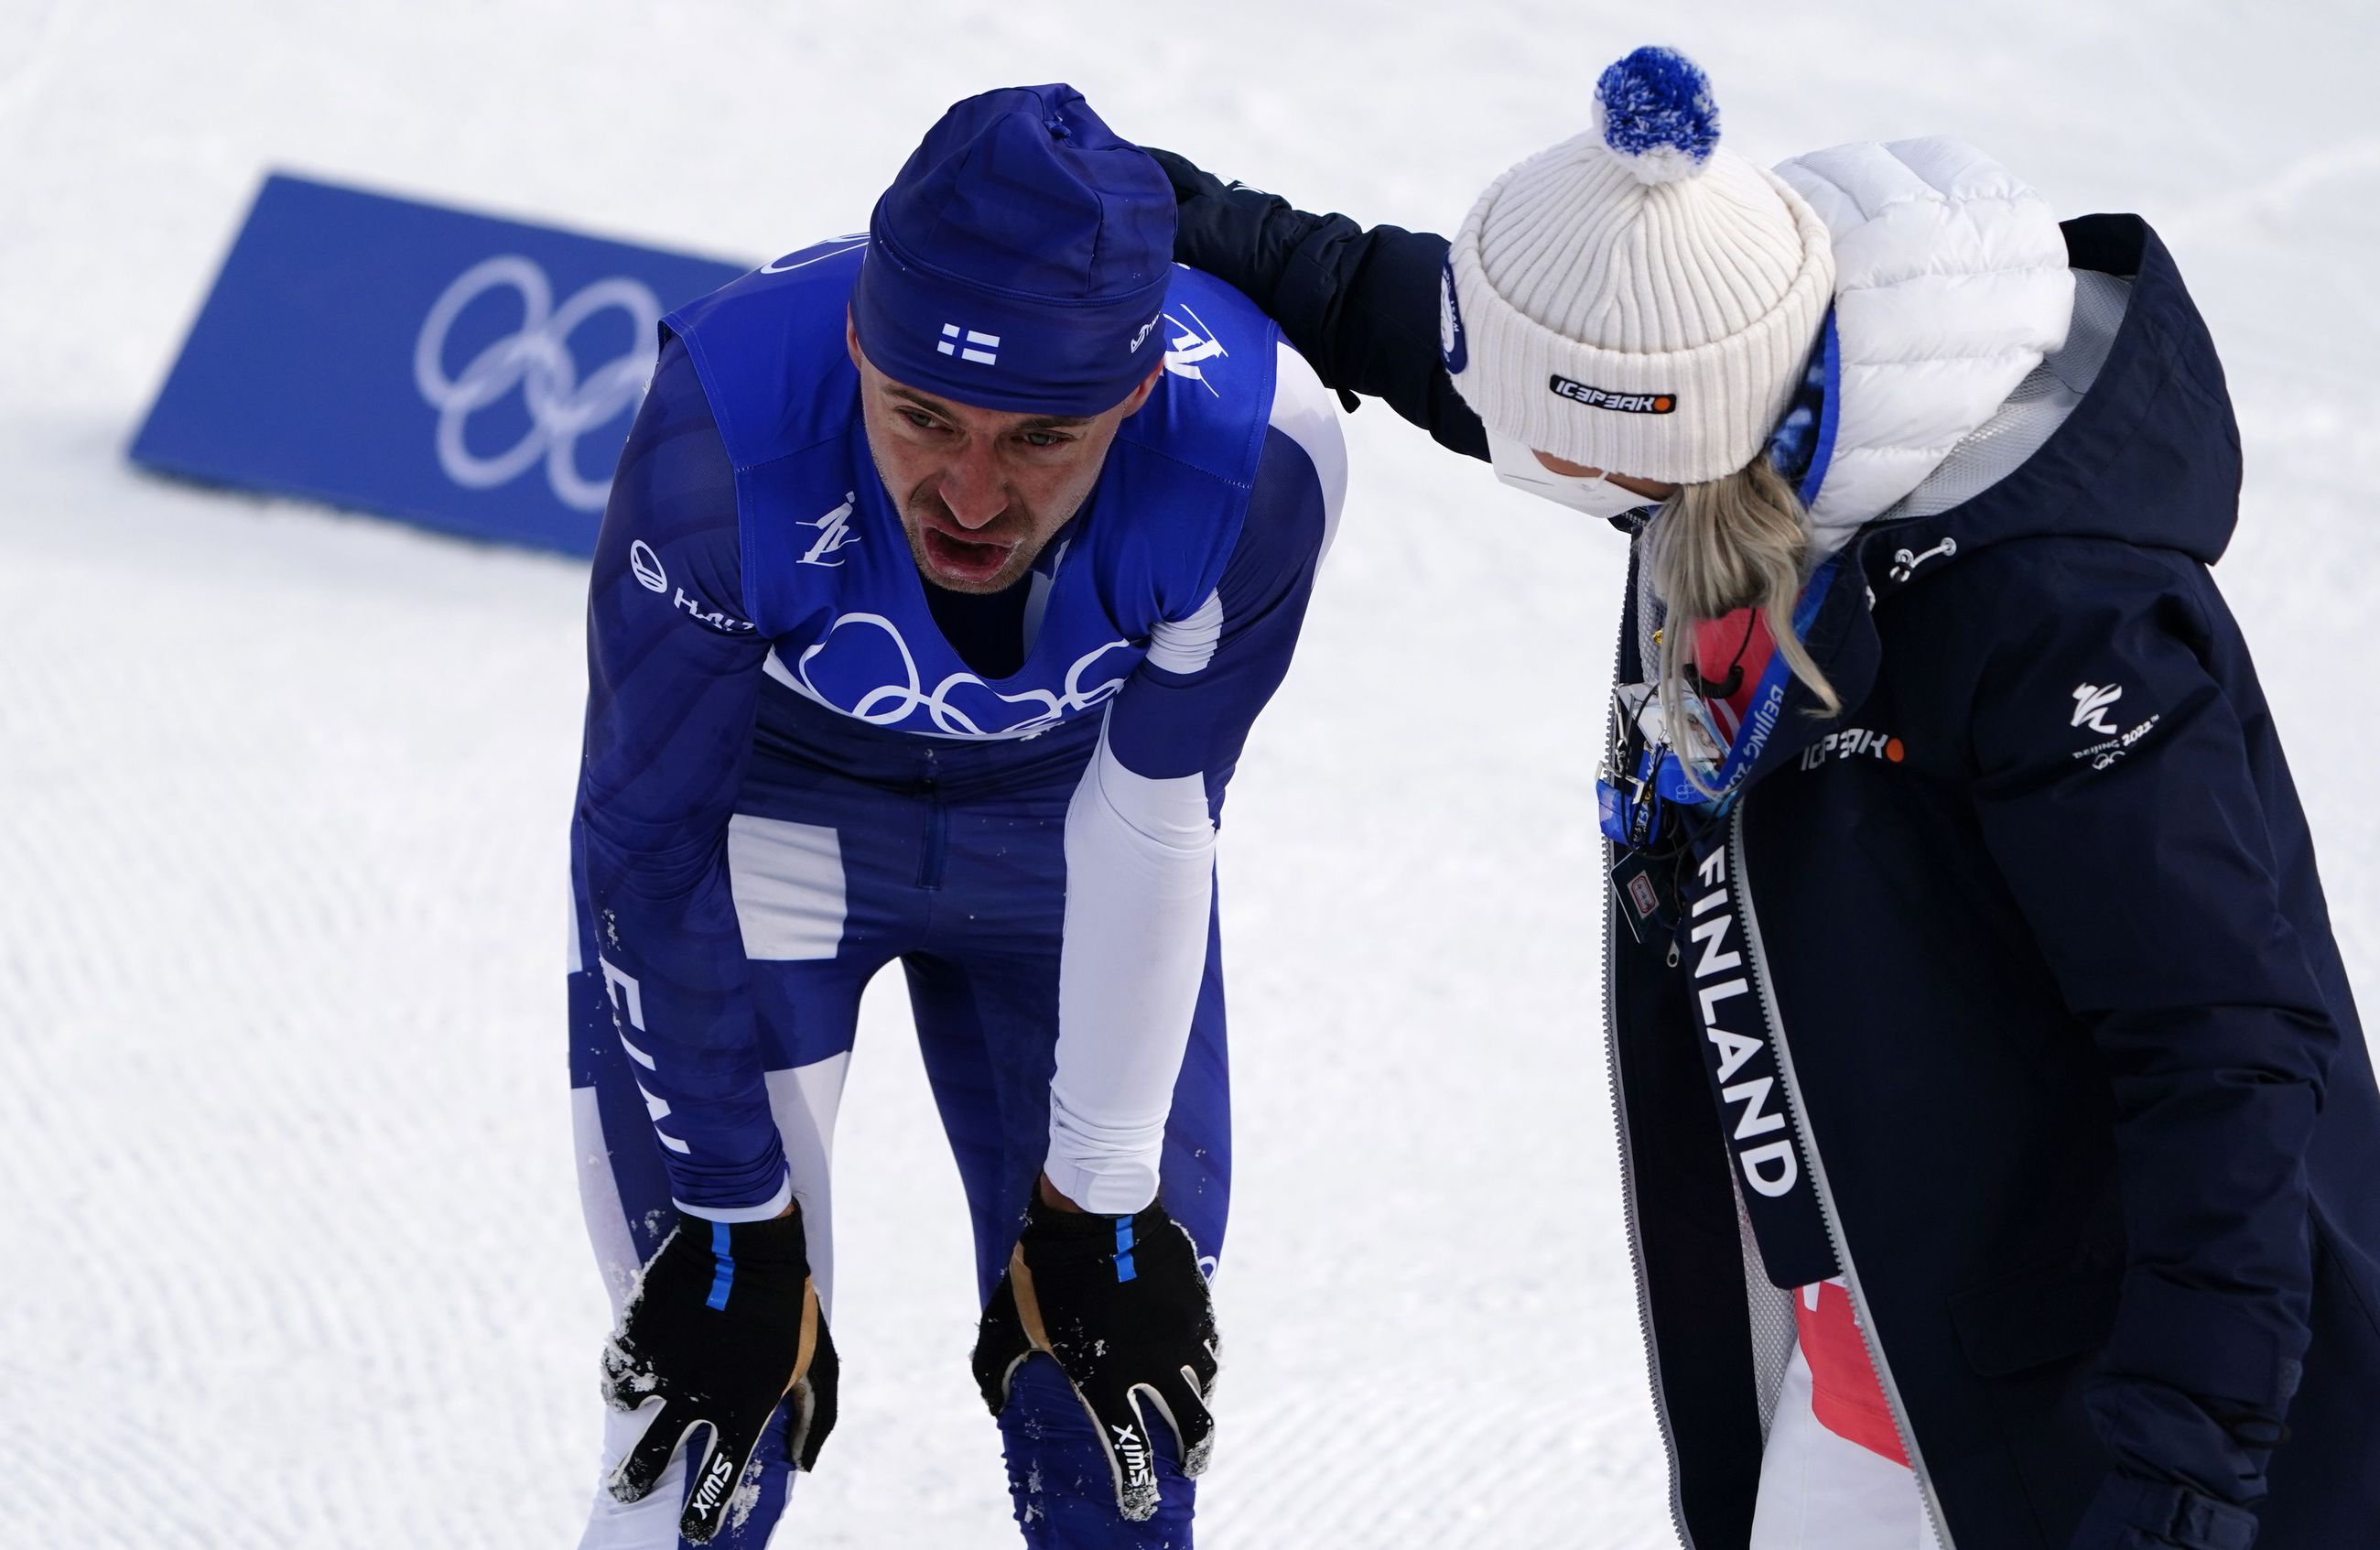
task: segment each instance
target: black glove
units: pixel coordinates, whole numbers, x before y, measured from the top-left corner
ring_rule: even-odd
[[[757,1223],[720,1224],[686,1215],[647,1265],[604,1357],[606,1401],[616,1410],[634,1410],[660,1399],[659,1410],[608,1483],[616,1499],[634,1502],[650,1494],[692,1428],[709,1426],[709,1442],[698,1459],[687,1450],[695,1483],[681,1517],[680,1531],[688,1541],[707,1543],[720,1532],[734,1493],[774,1410],[789,1394],[795,1400],[787,1433],[787,1452],[797,1468],[809,1470],[834,1422],[839,1364],[808,1271],[799,1213]]]
[[[1203,196],[1220,197],[1227,193],[1232,186],[1179,153],[1151,146],[1144,146],[1144,150],[1159,165],[1168,177],[1178,202]]]
[[[1223,279],[1279,320],[1287,314],[1304,323],[1307,311],[1320,312],[1328,299],[1314,292],[1329,279],[1319,271],[1302,273],[1300,251],[1319,234],[1349,238],[1360,229],[1344,216],[1314,214],[1297,210],[1278,196],[1235,182],[1228,183],[1172,151],[1144,147],[1166,175],[1178,201],[1174,256],[1178,261]],[[1291,331],[1292,342],[1303,348],[1308,342]]]
[[[1167,177],[1178,201],[1174,258],[1237,288],[1281,325],[1284,336],[1351,412],[1362,395],[1378,397],[1453,452],[1485,460],[1489,457],[1484,427],[1444,371],[1441,346],[1441,284],[1449,275],[1445,238],[1386,225],[1366,229],[1343,214],[1307,213],[1266,191],[1220,178],[1173,152],[1143,147]]]
[[[1214,1423],[1207,1405],[1218,1370],[1218,1337],[1208,1287],[1190,1235],[1157,1203],[1130,1217],[1069,1213],[1044,1205],[1036,1195],[1007,1269],[983,1315],[972,1365],[984,1397],[995,1417],[1003,1410],[1014,1369],[1035,1350],[1052,1356],[1083,1404],[1107,1452],[1123,1517],[1137,1522],[1153,1515],[1160,1498],[1145,1405],[1171,1427],[1184,1476],[1202,1473],[1209,1456]]]
[[[2260,1523],[2252,1512],[2180,1485],[2119,1471],[2109,1475],[2090,1506],[2070,1544],[2072,1550],[2252,1550]]]

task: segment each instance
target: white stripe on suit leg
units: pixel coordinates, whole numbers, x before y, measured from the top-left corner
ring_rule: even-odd
[[[580,1550],[674,1550],[683,1484],[683,1460],[674,1461],[661,1484],[642,1503],[624,1505],[612,1497],[605,1483],[651,1419],[648,1413],[616,1411],[603,1408],[602,1454]],[[590,1239],[615,1321],[642,1265],[611,1166],[594,1086],[576,1087],[571,1092],[573,1133],[582,1206]]]
[[[572,1129],[583,1217],[615,1319],[642,1265],[612,1167],[597,1100],[597,1090],[591,1085],[571,1089]]]
[[[739,813],[730,820],[727,846],[731,885],[747,958],[767,961],[826,960],[836,956],[847,915],[845,882],[838,833],[832,828]]]
[[[822,1311],[832,1320],[833,1257],[832,1229],[831,1164],[833,1130],[850,1057],[845,1052],[800,1067],[764,1073],[772,1114],[783,1140],[794,1196],[803,1214],[805,1241]]]

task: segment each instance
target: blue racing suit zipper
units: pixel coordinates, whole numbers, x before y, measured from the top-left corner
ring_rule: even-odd
[[[925,771],[919,782],[926,810],[917,886],[923,889],[939,889],[942,885],[947,851],[947,824],[946,811],[939,794],[936,769],[936,751],[929,748],[925,751]]]

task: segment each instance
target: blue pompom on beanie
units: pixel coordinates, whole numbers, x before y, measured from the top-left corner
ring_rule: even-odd
[[[1706,78],[1695,64],[1672,49],[1644,46],[1606,68],[1597,80],[1594,99],[1603,140],[1614,153],[1627,160],[1638,180],[1649,183],[1680,180],[1699,174],[1719,143],[1718,116]]]
[[[1162,359],[1164,331],[1157,325],[1172,273],[1176,201],[1163,171],[1139,148],[1116,137],[1073,87],[1051,84],[992,91],[954,104],[926,136],[873,210],[868,248],[852,298],[853,321],[863,353],[885,375],[921,391],[994,410],[1074,416],[1101,413],[1124,399]]]

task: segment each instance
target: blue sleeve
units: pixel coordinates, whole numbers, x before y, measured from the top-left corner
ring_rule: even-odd
[[[2339,1037],[2290,916],[2241,715],[2207,665],[2214,636],[2202,570],[2112,543],[2070,543],[2032,563],[2016,611],[2027,627],[2004,638],[1984,672],[1973,720],[1982,834],[2070,1009],[2089,1026],[2110,1078],[2127,1261],[2118,1317],[2088,1397],[2094,1419],[2120,1470],[2244,1506],[2264,1495],[2265,1458],[2295,1386],[2306,1346],[2313,1272],[2305,1158]]]
[[[781,1205],[788,1174],[769,1108],[726,860],[727,831],[750,745],[767,644],[751,623],[743,597],[736,496],[731,463],[686,349],[668,339],[617,470],[593,562],[589,619],[589,686],[578,810],[597,945],[619,1033],[635,1065],[679,1205],[706,1214],[766,1214]]]
[[[1215,592],[1195,615],[1157,632],[1148,655],[1118,697],[1108,725],[1109,744],[1125,769],[1153,780],[1203,774],[1212,806],[1218,806],[1250,728],[1288,670],[1340,494],[1301,442],[1276,426],[1268,431],[1241,531]],[[1333,425],[1331,445],[1318,453],[1327,459],[1338,451]]]

